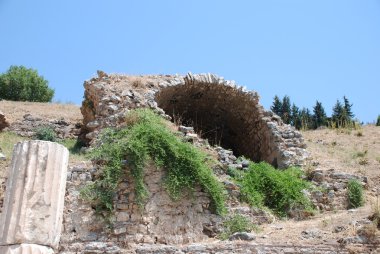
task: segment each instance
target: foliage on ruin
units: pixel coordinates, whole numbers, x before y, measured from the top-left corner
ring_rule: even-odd
[[[348,203],[348,207],[351,208],[356,208],[362,206],[364,203],[364,198],[363,187],[359,181],[355,179],[353,179],[349,181],[347,187]]]
[[[50,141],[54,142],[58,139],[53,127],[46,125],[45,125],[37,128],[35,134],[35,138],[39,140]]]
[[[308,197],[305,195],[303,190],[310,189],[311,185],[301,177],[303,173],[300,169],[292,167],[285,170],[278,170],[269,164],[264,162],[260,163],[250,163],[248,171],[239,177],[235,177],[236,181],[241,185],[241,189],[242,199],[251,205],[251,206],[260,207],[266,206],[272,210],[278,215],[283,217],[289,215],[293,212],[298,211],[305,211],[312,212],[313,208],[312,204]]]
[[[218,237],[222,240],[225,240],[232,235],[237,232],[244,232],[259,231],[259,230],[258,226],[250,221],[250,219],[240,214],[232,214],[234,215],[228,217],[223,223],[223,232],[220,233]]]
[[[144,206],[149,194],[144,181],[144,171],[148,162],[153,161],[156,166],[166,169],[166,176],[163,183],[168,193],[173,200],[179,200],[185,193],[193,192],[196,186],[200,185],[204,191],[208,193],[213,207],[216,213],[221,214],[225,213],[225,190],[205,162],[206,158],[205,154],[191,144],[181,141],[164,123],[162,118],[151,111],[146,109],[139,109],[130,112],[126,120],[127,126],[116,129],[105,129],[100,136],[97,147],[92,150],[91,157],[101,167],[101,172],[95,182],[85,188],[82,192],[83,196],[92,201],[98,211],[113,212],[113,201],[118,185],[126,173],[130,174],[134,181],[136,201],[140,207]]]

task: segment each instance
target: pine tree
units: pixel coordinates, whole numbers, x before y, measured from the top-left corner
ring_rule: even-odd
[[[291,110],[291,125],[295,127],[297,130],[301,129],[302,125],[301,117],[300,114],[299,109],[293,102]]]
[[[282,119],[284,123],[289,124],[290,124],[291,120],[291,105],[289,96],[285,95],[283,98],[282,103]]]
[[[314,129],[316,129],[321,126],[325,126],[327,122],[327,117],[323,105],[322,107],[322,103],[317,100],[316,103],[316,104],[313,108],[313,123]]]
[[[350,103],[346,96],[343,97],[344,101],[344,108],[348,117],[349,117],[349,120],[352,120],[355,115],[353,114],[352,109],[353,104],[350,104]]]
[[[312,128],[313,124],[312,116],[309,109],[305,108],[303,108],[300,113],[301,123],[301,127],[303,130],[307,130]]]
[[[338,99],[332,110],[333,111],[332,116],[332,120],[336,125],[338,127],[342,127],[343,119],[343,115],[345,115],[344,111],[345,111],[343,106],[341,102]]]
[[[271,106],[271,110],[276,114],[281,117],[282,117],[282,103],[277,95],[276,94],[274,98],[273,105]]]

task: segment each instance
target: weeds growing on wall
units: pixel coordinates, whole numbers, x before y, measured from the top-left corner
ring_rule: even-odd
[[[223,227],[224,231],[219,235],[220,240],[224,240],[228,239],[228,237],[237,232],[249,232],[253,230],[258,232],[258,227],[247,218],[242,215],[238,214],[234,214],[223,222]]]
[[[144,169],[147,163],[151,158],[157,166],[165,168],[167,171],[164,181],[164,185],[169,194],[174,200],[178,200],[187,192],[192,192],[198,183],[210,196],[214,210],[219,214],[223,214],[225,210],[225,195],[224,189],[213,174],[212,170],[205,163],[206,156],[200,151],[190,144],[183,142],[170,131],[164,124],[161,118],[150,110],[144,109],[139,109],[130,112],[126,119],[127,127],[119,129],[106,129],[100,137],[99,144],[91,153],[91,157],[98,162],[102,170],[100,175],[96,181],[91,185],[87,186],[82,192],[83,196],[93,201],[98,211],[112,212],[113,208],[113,200],[118,184],[121,180],[126,170],[129,170],[134,180],[136,200],[140,207],[143,207],[148,196],[148,191],[144,183]]]
[[[45,125],[47,126],[41,126],[36,129],[35,137],[39,140],[50,141],[54,142],[57,141],[57,136],[54,130],[51,126]]]
[[[359,181],[355,179],[348,181],[347,189],[348,201],[348,207],[351,208],[356,208],[361,206],[364,204],[364,200],[363,187]]]
[[[301,178],[303,172],[297,168],[291,168],[284,170],[278,170],[269,164],[264,162],[259,163],[250,163],[249,169],[243,176],[239,176],[237,181],[241,186],[242,199],[252,206],[261,207],[266,206],[280,216],[288,216],[292,211],[299,210],[312,212],[313,208],[311,201],[308,198],[302,191],[310,188],[310,184]]]

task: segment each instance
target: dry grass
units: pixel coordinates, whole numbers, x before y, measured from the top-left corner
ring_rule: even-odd
[[[327,129],[310,131],[303,132],[304,139],[307,144],[313,160],[318,161],[320,165],[318,167],[322,169],[329,169],[333,168],[337,170],[367,176],[370,181],[370,187],[376,187],[375,183],[379,183],[380,163],[380,127],[370,125],[362,127],[362,129],[357,131],[344,131]],[[359,135],[356,133],[362,133]]]
[[[73,122],[82,122],[82,115],[80,111],[80,107],[76,105],[72,104],[47,103],[29,102],[24,102],[6,101],[2,100],[0,103],[0,109],[5,115],[7,120],[12,123],[18,120],[22,120],[24,115],[27,114],[37,115],[43,118],[50,119],[56,119],[63,118],[68,121]]]
[[[357,235],[358,231],[354,222],[362,220],[373,214],[379,189],[380,175],[380,127],[370,126],[365,126],[358,131],[336,130],[329,129],[308,131],[302,133],[305,140],[308,146],[307,150],[311,153],[312,161],[320,163],[316,167],[323,170],[334,169],[345,172],[367,176],[369,180],[368,188],[366,191],[366,205],[353,211],[340,210],[319,214],[311,219],[306,221],[297,221],[291,220],[279,221],[274,224],[264,226],[258,238],[258,242],[263,243],[276,243],[301,245],[303,244],[320,245],[331,244],[336,245],[338,239],[345,237]],[[305,230],[317,230],[320,232],[319,237],[305,239],[301,233]],[[341,232],[335,232],[335,227],[345,227]],[[365,228],[374,229],[370,225]],[[367,232],[373,234],[372,230]],[[367,163],[362,163],[364,159]]]

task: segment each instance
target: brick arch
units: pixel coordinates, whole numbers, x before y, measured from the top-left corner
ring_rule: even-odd
[[[216,82],[204,82],[185,77],[185,83],[173,86],[169,86],[160,90],[156,95],[155,99],[158,105],[162,109],[175,120],[179,121],[188,126],[193,126],[196,132],[204,138],[208,139],[209,143],[233,150],[235,155],[248,157],[254,161],[266,161],[277,167],[278,166],[277,157],[278,157],[277,148],[271,138],[271,132],[265,121],[263,121],[264,113],[263,109],[259,104],[259,99],[257,94],[253,92],[246,92],[231,85],[220,84]]]

